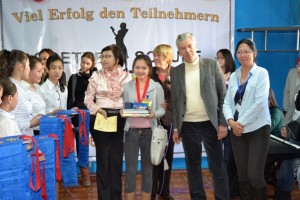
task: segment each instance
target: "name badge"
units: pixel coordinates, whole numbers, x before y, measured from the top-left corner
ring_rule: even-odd
[[[241,106],[238,102],[235,107],[238,112],[240,112],[241,108]]]

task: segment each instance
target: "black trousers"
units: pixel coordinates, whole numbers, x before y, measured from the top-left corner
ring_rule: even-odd
[[[237,170],[234,158],[233,152],[231,151],[230,150],[228,157],[227,166],[226,164],[228,177],[229,189],[230,196],[231,198],[235,197],[240,196],[238,183],[238,179]],[[230,147],[231,149],[231,146]]]
[[[124,131],[125,119],[118,114],[115,115],[119,116],[117,118],[117,132],[103,132],[95,130],[91,132],[95,145],[96,153],[96,161],[97,165],[96,176],[97,184],[98,200],[122,200],[122,173],[123,151],[123,135]]]
[[[169,169],[165,171],[164,168],[164,161],[162,161],[159,165],[155,166],[153,166],[153,179],[152,192],[151,196],[153,197],[157,195],[165,196],[169,196],[170,194],[170,182],[172,167],[174,148],[174,142],[172,137],[173,129],[171,126],[167,126],[162,123],[163,127],[167,130],[168,130],[168,138],[169,140],[167,149],[166,154],[166,159],[169,166]]]
[[[270,125],[266,125],[250,133],[246,133],[239,137],[236,136],[232,133],[230,134],[232,147],[233,152],[238,173],[238,178],[239,182],[249,182],[252,187],[257,188],[261,188],[267,186],[264,177],[264,170],[270,143]]]
[[[217,131],[209,120],[204,122],[183,122],[181,132],[182,141],[185,154],[185,158],[187,170],[189,187],[190,192],[191,200],[195,200],[206,199],[205,187],[203,181],[201,165],[202,161],[202,141],[206,151],[208,162],[209,168],[213,178],[214,194],[216,200],[230,200],[229,194],[228,181],[221,143],[217,138]]]

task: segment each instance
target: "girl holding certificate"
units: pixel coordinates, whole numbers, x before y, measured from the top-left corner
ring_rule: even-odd
[[[133,62],[133,70],[136,78],[125,85],[124,92],[124,102],[135,102],[140,103],[145,102],[149,102],[148,107],[149,105],[150,115],[146,117],[129,117],[126,119],[125,130],[125,147],[124,145],[126,170],[125,181],[125,199],[130,200],[135,199],[137,166],[139,151],[141,152],[142,180],[142,185],[141,200],[150,200],[152,188],[152,165],[150,155],[150,149],[152,134],[152,127],[157,124],[157,119],[161,117],[165,114],[165,110],[160,105],[164,103],[164,92],[161,85],[150,78],[151,76],[152,66],[151,59],[146,55],[138,55]],[[157,107],[153,107],[154,104]]]

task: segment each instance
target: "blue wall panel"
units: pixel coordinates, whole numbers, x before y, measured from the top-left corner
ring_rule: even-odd
[[[237,29],[244,28],[276,27],[300,26],[300,0],[256,0],[245,1],[243,0],[235,0],[235,48],[238,41],[243,38],[251,38],[251,32],[237,32]],[[282,107],[283,93],[285,81],[289,70],[295,66],[296,61],[299,56],[299,52],[258,52],[257,64],[264,67],[269,71],[271,86],[273,89],[280,107]],[[292,49],[296,50],[296,32],[268,32],[268,49],[273,50],[281,49],[286,50]],[[258,49],[263,50],[264,48],[264,33],[254,33],[254,40]],[[237,64],[239,66],[238,61]]]

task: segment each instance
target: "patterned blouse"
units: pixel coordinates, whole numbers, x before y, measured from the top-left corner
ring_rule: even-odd
[[[116,69],[111,71],[109,70],[102,69],[98,71],[93,73],[93,74],[89,80],[89,83],[85,95],[84,103],[90,111],[91,114],[95,114],[98,110],[100,108],[120,109],[123,108],[123,96],[124,84],[131,80],[131,73],[124,71],[120,66]]]

